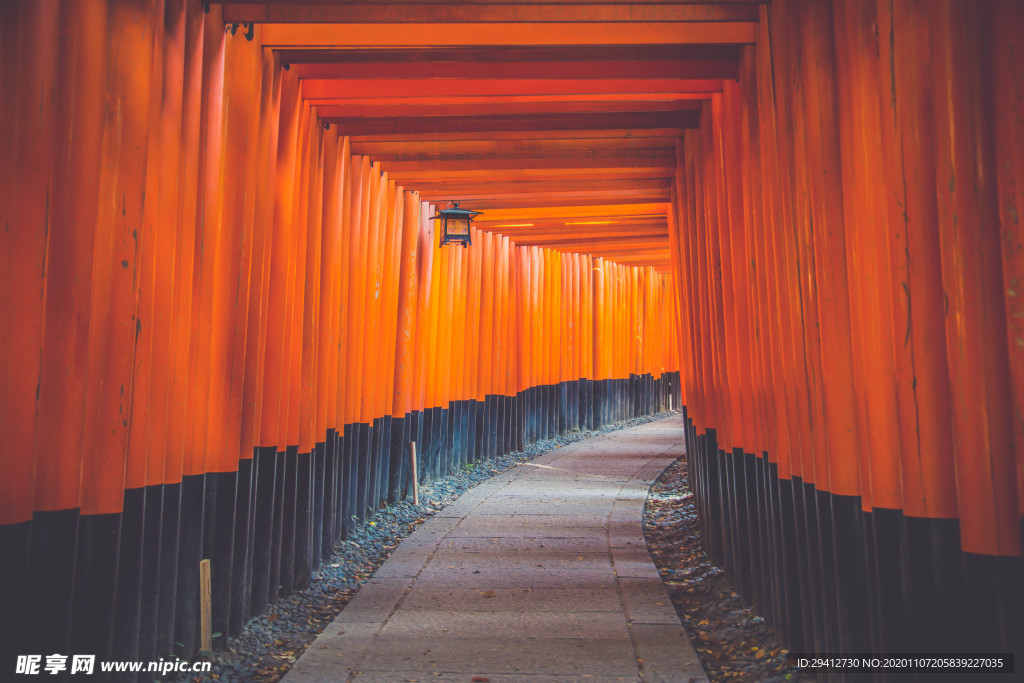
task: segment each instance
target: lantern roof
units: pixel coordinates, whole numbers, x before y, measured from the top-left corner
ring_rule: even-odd
[[[436,215],[430,217],[430,219],[447,218],[464,218],[471,219],[478,215],[480,215],[484,212],[459,208],[459,202],[451,202],[452,208],[440,209]]]

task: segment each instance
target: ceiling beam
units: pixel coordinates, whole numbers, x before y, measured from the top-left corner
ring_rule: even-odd
[[[556,4],[510,2],[504,3],[442,3],[420,2],[398,3],[374,2],[370,3],[346,2],[323,3],[310,1],[281,3],[229,2],[223,12],[225,22],[325,23],[522,22],[696,22],[757,21],[757,5],[737,4],[646,4],[638,3],[620,4],[587,2]]]
[[[604,240],[618,238],[643,239],[668,238],[667,228],[643,230],[575,231],[548,231],[541,233],[520,232],[513,229],[495,227],[494,229],[484,231],[506,235],[517,240],[545,239],[562,241],[566,243],[581,243],[595,239],[600,239]]]
[[[485,183],[440,179],[424,179],[417,183],[417,189],[423,194],[475,192],[483,188],[494,193],[588,191],[597,191],[625,189],[670,190],[670,181],[666,178],[611,178],[579,180],[575,179],[543,180],[518,180],[492,181]]]
[[[563,206],[557,209],[546,209],[537,213],[552,218],[566,218],[572,220],[596,220],[595,216],[606,218],[625,216],[666,215],[670,205],[669,203],[636,203],[607,207],[601,207],[598,211],[589,206]],[[488,223],[500,220],[509,220],[528,212],[528,209],[503,212],[491,212],[488,216]]]
[[[643,23],[617,22],[587,23],[561,22],[539,23],[522,22],[496,23],[331,23],[267,23],[262,27],[262,45],[275,48],[314,47],[330,49],[389,47],[513,46],[618,45],[699,44],[751,44],[755,42],[756,21],[720,22],[665,22]]]
[[[394,163],[409,162],[436,162],[440,163],[471,160],[492,161],[500,160],[533,162],[539,160],[550,159],[552,166],[584,160],[589,161],[607,159],[674,159],[674,148],[667,145],[629,146],[620,146],[612,144],[585,146],[567,146],[560,148],[550,148],[527,146],[522,148],[512,145],[502,148],[440,152],[382,153],[372,155],[374,161]]]
[[[612,205],[624,202],[635,201],[655,202],[660,201],[669,201],[669,192],[660,194],[640,193],[633,193],[603,197],[585,198],[576,198],[572,197],[562,198],[539,199],[535,197],[520,199],[504,199],[499,197],[492,199],[470,199],[463,195],[454,198],[455,200],[468,202],[472,201],[472,208],[483,210],[508,209],[513,209],[521,207],[528,207],[546,208],[562,206],[568,201],[575,203],[586,202],[596,207],[602,205]],[[453,199],[451,195],[424,197],[424,201],[434,201],[445,202]]]
[[[409,47],[401,49],[375,48],[344,50],[303,47],[297,49],[279,48],[279,54],[282,62],[293,65],[308,64],[342,65],[353,69],[352,76],[357,76],[362,68],[368,69],[373,77],[384,75],[376,72],[390,64],[401,65],[402,71],[390,74],[430,77],[430,73],[416,72],[417,69],[473,68],[486,68],[485,72],[470,72],[467,76],[499,77],[503,74],[514,74],[522,70],[527,62],[591,62],[596,67],[605,64],[614,69],[614,63],[633,61],[682,61],[726,60],[738,65],[741,47],[734,45],[698,45],[672,44],[668,45],[651,45],[537,46],[507,45],[499,47],[471,46],[436,47]],[[590,70],[599,77],[606,77],[602,72]]]
[[[541,130],[548,131],[570,130],[668,128],[692,129],[699,127],[700,102],[681,102],[678,109],[667,111],[641,111],[557,114],[541,112],[523,115],[513,115],[506,111],[493,111],[488,115],[467,115],[465,111],[452,112],[453,116],[396,116],[385,116],[383,111],[379,117],[356,117],[343,109],[330,114],[322,108],[318,112],[322,120],[330,124],[338,125],[341,133],[351,136],[397,134],[409,135],[511,131],[521,132]]]
[[[642,237],[638,236],[628,237],[596,237],[585,240],[573,240],[565,239],[561,236],[520,236],[515,236],[515,242],[523,244],[538,244],[543,243],[550,246],[561,248],[586,248],[592,253],[611,251],[657,249],[668,249],[668,237]]]
[[[572,168],[615,175],[619,170],[675,172],[675,158],[663,155],[644,156],[634,153],[617,152],[613,155],[594,154],[586,156],[569,156],[557,158],[538,157],[532,158],[490,158],[390,161],[381,163],[382,170],[397,174],[416,171],[437,174],[445,174],[462,171],[481,171],[488,170],[517,171],[533,170],[542,175],[546,173],[561,173]]]
[[[337,118],[367,118],[471,116],[576,114],[589,113],[677,111],[693,111],[710,98],[711,94],[694,93],[690,94],[677,94],[663,100],[656,99],[648,100],[608,99],[597,96],[579,96],[575,99],[546,98],[535,96],[527,100],[514,101],[510,98],[504,101],[494,97],[456,103],[438,104],[439,99],[408,103],[382,100],[373,104],[366,100],[343,105],[321,104],[318,108],[318,116],[328,121]]]
[[[668,78],[695,79],[737,79],[739,71],[737,57],[732,56],[721,58],[644,60],[634,59],[618,60],[536,61],[520,62],[466,61],[435,60],[412,62],[327,62],[291,64],[301,78],[339,78],[372,80],[380,78],[465,79],[479,78],[494,79],[645,79]],[[335,51],[330,54],[346,54]]]
[[[474,142],[487,141],[527,140],[529,141],[586,139],[590,140],[656,138],[679,138],[682,128],[661,128],[659,129],[623,129],[540,131],[494,131],[462,132],[458,131],[416,134],[389,134],[349,136],[351,144],[408,143],[415,145],[423,143],[444,143],[466,141]]]
[[[645,95],[679,93],[713,93],[722,91],[722,79],[696,79],[674,78],[640,79],[562,79],[558,78],[536,79],[519,79],[451,78],[447,79],[393,78],[381,79],[349,78],[304,78],[301,82],[301,94],[309,100],[337,99],[343,101],[365,99],[461,97],[546,95],[565,100],[571,95]]]
[[[670,178],[674,175],[675,169],[666,170],[662,168],[613,168],[606,167],[597,169],[585,168],[496,169],[483,169],[477,168],[453,170],[441,176],[434,170],[394,171],[390,173],[391,179],[406,185],[411,189],[416,189],[419,182],[444,177],[450,180],[457,180],[471,182],[500,182],[525,179],[540,180],[548,178],[555,180],[568,179],[607,179],[611,177],[630,178]]]

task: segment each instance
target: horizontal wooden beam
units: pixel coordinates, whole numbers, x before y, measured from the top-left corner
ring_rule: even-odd
[[[649,160],[674,158],[674,147],[661,146],[622,148],[612,145],[596,147],[568,147],[558,150],[508,148],[504,150],[497,150],[426,153],[396,154],[378,154],[373,156],[373,160],[382,164],[391,163],[445,163],[478,160],[482,162],[508,161],[512,162],[521,161],[530,163],[549,160],[552,167],[567,164],[575,164],[580,161],[599,161],[609,159]]]
[[[322,109],[318,110],[319,117],[327,123],[338,126],[341,134],[351,136],[393,134],[413,135],[505,131],[549,131],[570,130],[668,128],[691,129],[699,127],[700,102],[682,102],[677,109],[666,111],[644,111],[588,113],[578,112],[556,114],[540,112],[512,114],[507,111],[493,111],[488,115],[467,115],[465,111],[451,112],[453,116],[387,116],[381,111],[380,116],[372,118],[352,116],[350,112],[340,110],[330,115]]]
[[[678,138],[683,130],[679,128],[637,129],[622,129],[589,130],[493,131],[466,132],[462,131],[423,133],[419,134],[401,133],[349,136],[352,145],[400,144],[409,143],[413,145],[428,144],[438,144],[451,142],[524,141],[576,140],[583,139],[592,140],[658,138]]]
[[[668,223],[663,221],[646,225],[632,225],[628,224],[595,226],[574,226],[558,225],[527,229],[515,227],[518,223],[500,223],[488,226],[476,226],[483,232],[492,232],[525,239],[543,239],[563,241],[585,240],[603,238],[657,239],[668,238]]]
[[[442,178],[450,180],[462,180],[484,182],[490,181],[501,182],[509,180],[549,178],[555,180],[574,178],[579,179],[606,179],[610,177],[631,178],[669,178],[674,176],[675,169],[634,167],[570,168],[522,168],[500,169],[474,168],[450,169],[445,174],[440,174],[435,170],[392,170],[390,174],[392,180],[405,183],[414,189],[417,182]]]
[[[451,78],[447,79],[427,78],[385,78],[376,79],[354,78],[304,78],[301,83],[301,93],[305,98],[313,100],[336,99],[340,100],[434,98],[439,101],[447,97],[469,98],[489,96],[514,96],[535,95],[558,96],[561,100],[570,95],[642,95],[678,93],[713,93],[722,91],[721,79],[660,78],[654,79],[561,79],[555,78],[537,79]]]
[[[624,265],[643,266],[650,265],[668,268],[670,261],[669,249],[647,251],[616,253],[594,254],[598,258]],[[589,254],[587,250],[570,247],[551,247],[558,251],[569,253]]]
[[[635,59],[613,60],[541,61],[456,61],[376,62],[325,62],[292,64],[300,78],[337,78],[370,80],[384,78],[413,79],[470,79],[475,78],[498,79],[647,79],[665,78],[686,79],[737,79],[739,71],[737,57],[731,56],[716,58],[668,59],[646,60]],[[347,53],[340,51],[332,51],[329,55]]]
[[[584,244],[591,240],[603,240],[619,238],[638,239],[649,238],[668,239],[667,229],[644,231],[623,231],[619,230],[602,232],[596,231],[564,231],[560,232],[550,231],[539,233],[520,232],[513,229],[496,227],[488,232],[505,235],[518,241],[541,240],[558,240],[568,244],[573,243]]]
[[[428,2],[390,3],[335,2],[330,4],[317,2],[250,2],[228,3],[222,14],[226,22],[325,23],[524,22],[682,22],[757,21],[757,7],[745,4],[617,4],[592,2],[563,4],[525,3],[432,3]]]
[[[641,188],[606,190],[563,190],[547,191],[537,190],[525,192],[507,192],[489,191],[485,188],[478,188],[474,191],[456,193],[460,202],[480,202],[485,201],[491,204],[503,202],[527,202],[531,199],[548,202],[553,201],[560,201],[564,204],[585,204],[608,203],[607,198],[618,198],[618,204],[627,201],[642,201],[633,197],[642,197],[644,202],[669,201],[670,188],[652,189]],[[419,187],[419,191],[423,200],[447,199],[456,195],[450,191],[435,189],[430,190]]]
[[[365,101],[340,105],[319,103],[317,115],[328,122],[336,118],[365,118],[474,116],[572,114],[626,112],[690,111],[710,98],[710,94],[676,94],[673,99],[631,100],[598,96],[569,96],[565,98],[536,96],[526,96],[521,100],[490,98],[479,98],[474,101],[458,102],[441,103],[425,101],[406,103],[399,101],[369,103]]]
[[[458,159],[434,161],[390,161],[381,163],[382,170],[397,174],[412,171],[421,171],[441,175],[457,171],[486,170],[535,170],[543,172],[559,172],[569,169],[585,169],[613,174],[621,170],[663,171],[667,169],[674,172],[675,168],[675,160],[662,156],[645,157],[633,155],[604,156],[596,155],[568,158],[541,158],[509,159],[498,158],[494,159]]]
[[[613,22],[591,23],[558,22],[542,23],[519,22],[499,23],[339,23],[326,24],[310,23],[268,23],[263,25],[262,42],[264,46],[279,48],[300,47],[316,47],[332,49],[381,47],[518,46],[704,44],[752,44],[755,40],[756,21],[731,22],[667,22],[645,23]]]
[[[522,223],[501,223],[484,226],[474,226],[482,231],[497,232],[510,235],[559,235],[572,237],[596,234],[631,236],[667,236],[668,225],[665,219],[658,223],[643,224],[623,223],[598,226],[567,226],[563,223],[555,225],[536,226],[527,228],[521,227]]]
[[[277,49],[281,62],[292,65],[311,64],[331,64],[351,67],[355,71],[347,72],[352,77],[359,77],[359,68],[366,68],[373,77],[387,76],[377,70],[388,64],[403,65],[403,70],[389,73],[394,76],[405,76],[434,77],[444,77],[446,73],[439,70],[477,64],[489,72],[470,71],[467,76],[479,75],[497,77],[503,73],[517,73],[517,64],[551,62],[591,62],[595,66],[632,61],[684,61],[725,60],[738,64],[741,47],[734,45],[699,45],[671,44],[667,45],[592,45],[530,46],[516,45],[496,47],[466,46],[442,47],[368,48],[353,50],[321,49],[308,47]],[[610,77],[584,67],[584,74],[595,73],[600,77]]]
[[[586,249],[589,253],[620,252],[626,250],[632,250],[667,249],[669,244],[667,236],[658,238],[610,238],[596,237],[585,241],[561,239],[557,236],[546,237],[538,236],[515,236],[516,244],[541,244],[555,248],[573,248]]]
[[[534,214],[539,216],[543,215],[549,218],[563,218],[573,220],[598,220],[605,218],[628,216],[666,215],[670,207],[670,203],[644,203],[642,204],[624,204],[613,206],[605,206],[597,210],[590,206],[563,206],[556,209],[538,209]],[[498,211],[489,213],[486,222],[492,222],[510,220],[532,212],[528,209],[503,212]]]
[[[579,179],[571,178],[555,180],[519,180],[491,181],[487,183],[461,181],[439,178],[419,181],[417,188],[422,194],[441,194],[458,195],[481,192],[504,193],[522,193],[581,191],[599,191],[625,189],[668,190],[671,182],[665,178],[624,178]]]
[[[546,208],[562,206],[568,201],[575,203],[586,202],[596,207],[602,205],[612,205],[623,202],[634,201],[643,201],[648,202],[665,201],[669,200],[669,192],[657,194],[645,193],[631,193],[601,197],[582,198],[578,197],[558,198],[544,198],[530,197],[519,199],[506,199],[499,197],[491,199],[475,199],[471,200],[460,195],[460,201],[467,201],[466,207],[472,200],[472,207],[479,210],[512,209],[523,207],[531,207]],[[443,195],[424,199],[428,201],[446,201],[450,200],[450,195]]]

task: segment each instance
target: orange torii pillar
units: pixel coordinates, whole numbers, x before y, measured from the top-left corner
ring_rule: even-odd
[[[7,652],[87,652],[123,661],[194,654],[199,646],[199,562],[211,560],[214,631],[236,636],[248,619],[305,584],[336,544],[386,501],[401,501],[409,491],[408,443],[420,444],[420,479],[429,480],[579,426],[594,427],[663,405],[659,392],[679,386],[677,340],[660,324],[672,278],[592,258],[515,244],[505,237],[475,231],[470,249],[438,248],[431,210],[412,188],[399,186],[369,157],[354,154],[344,130],[322,124],[316,108],[302,100],[297,75],[253,34],[225,32],[219,6],[195,1],[65,3],[47,1],[0,4],[0,51],[11,68],[3,80],[0,128],[12,152],[2,159],[0,256],[4,314],[0,424],[6,447],[0,484],[0,603],[9,607],[0,646]]]
[[[687,131],[677,151],[670,238],[684,374],[688,447],[700,520],[709,554],[732,572],[744,596],[772,620],[790,650],[813,652],[1010,652],[1022,649],[1022,570],[1021,434],[1020,239],[1017,221],[1020,133],[1013,114],[1024,96],[1011,82],[1024,15],[1018,3],[775,0],[760,9],[757,45],[743,48],[739,82],[731,82],[703,108],[700,130]]]

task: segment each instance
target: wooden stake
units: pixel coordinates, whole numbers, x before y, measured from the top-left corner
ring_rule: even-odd
[[[201,629],[201,651],[208,652],[213,652],[212,636],[211,601],[211,582],[210,559],[205,559],[200,562],[200,607]]]
[[[414,505],[419,505],[419,495],[418,476],[416,450],[416,446],[415,442],[410,442],[410,449],[411,471],[412,478],[413,500]]]

